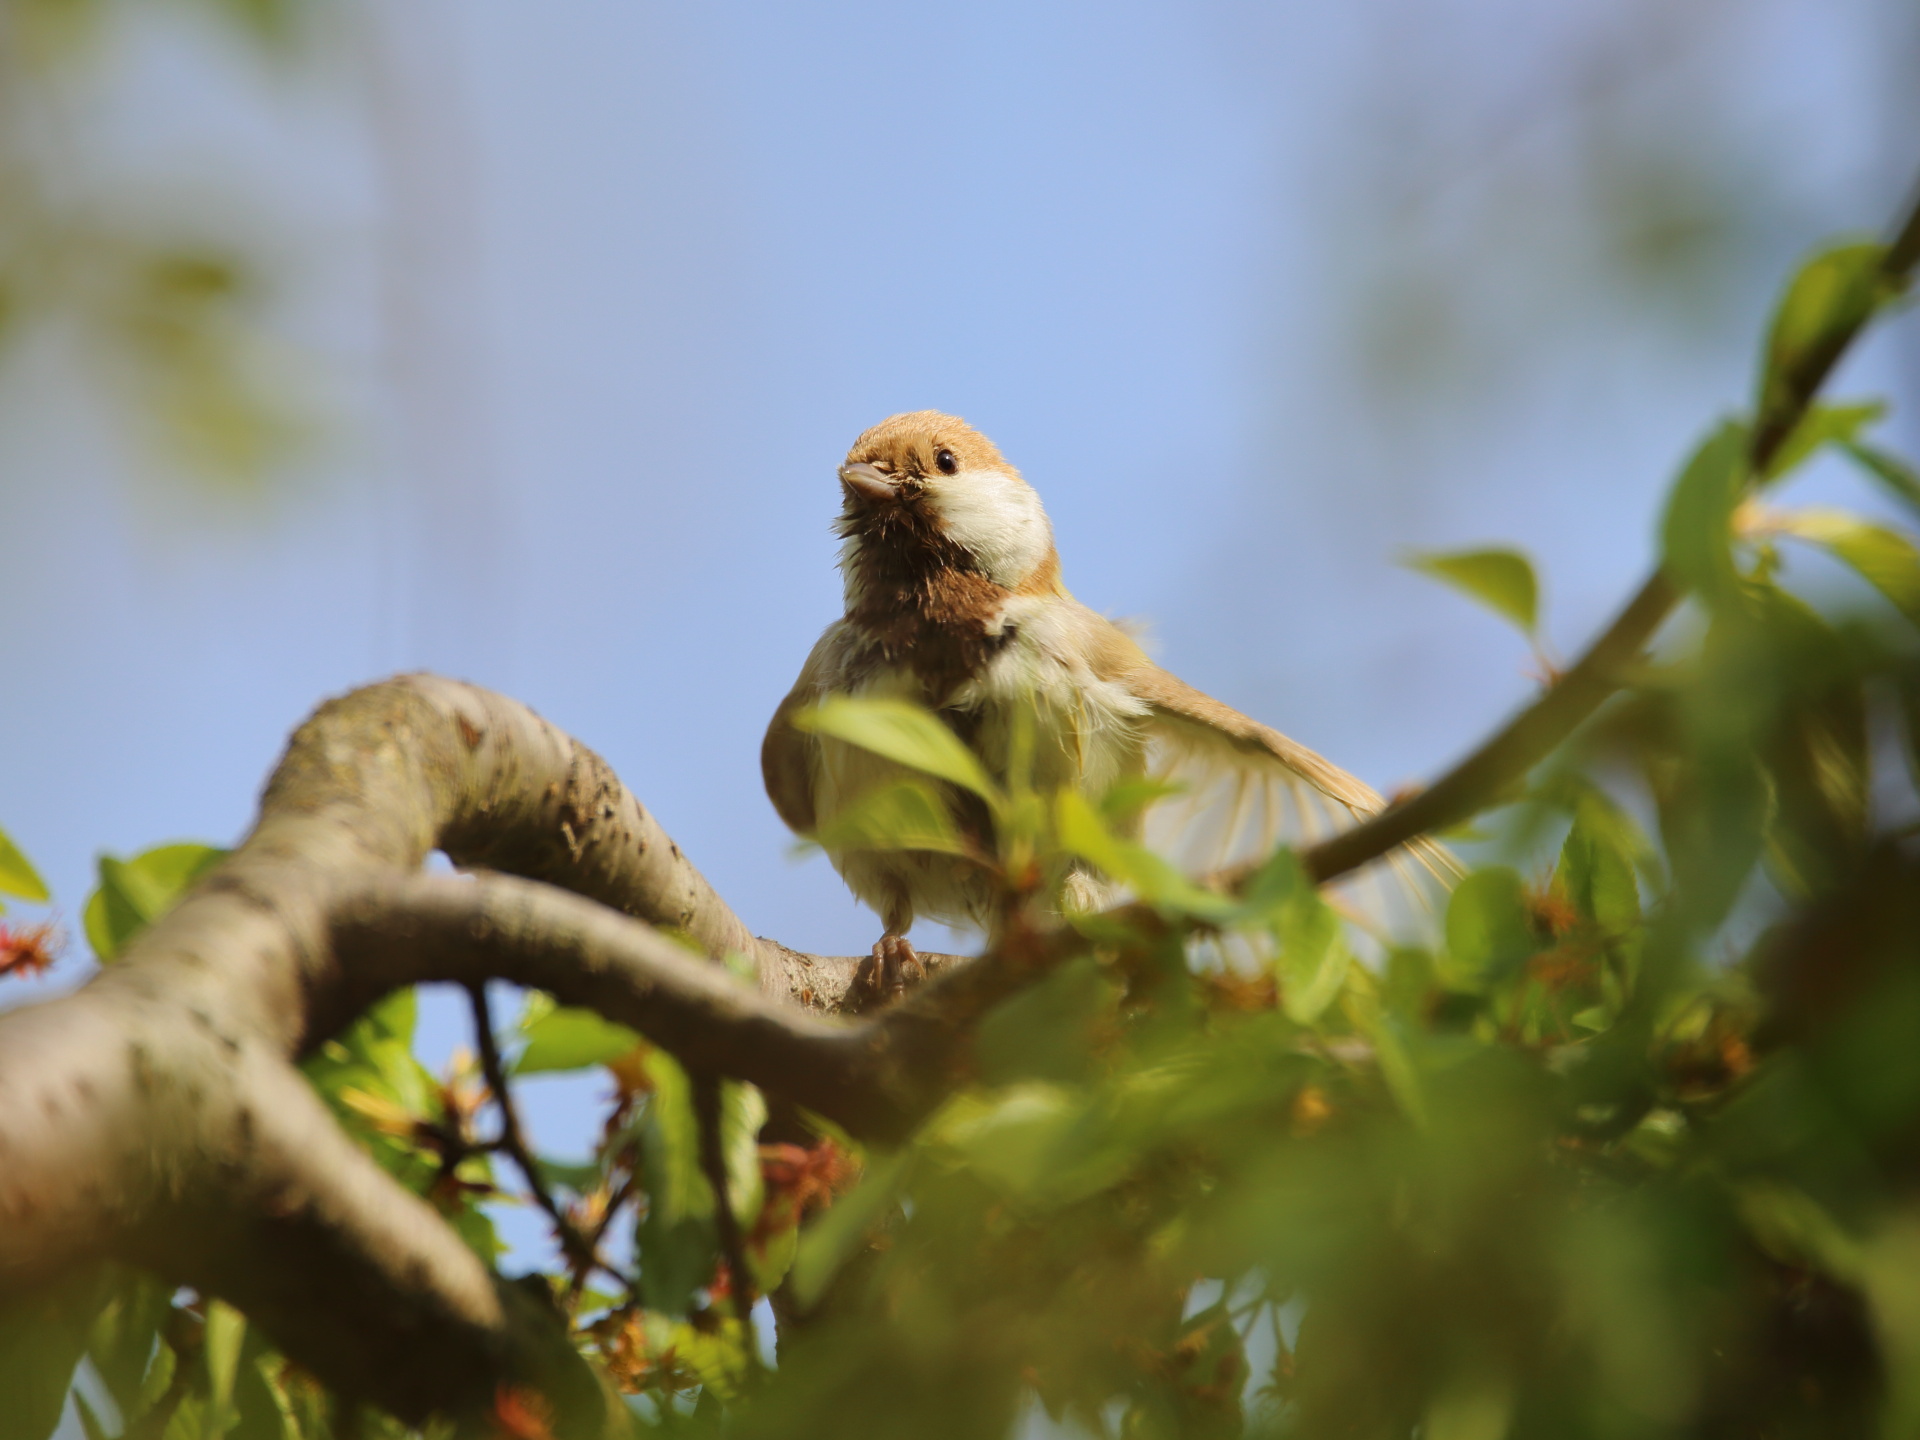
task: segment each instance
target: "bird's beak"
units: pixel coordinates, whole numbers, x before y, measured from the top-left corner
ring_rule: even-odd
[[[852,498],[871,504],[887,503],[896,498],[896,487],[893,479],[870,463],[858,462],[841,467],[838,474],[848,495]]]

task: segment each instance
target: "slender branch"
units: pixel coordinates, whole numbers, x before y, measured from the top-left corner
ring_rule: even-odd
[[[1359,824],[1301,852],[1302,865],[1322,883],[1360,867],[1416,837],[1460,823],[1496,799],[1562,743],[1622,684],[1629,670],[1684,595],[1663,571],[1656,570],[1590,647],[1552,686],[1434,783]],[[1870,308],[1854,324],[1837,329],[1793,364],[1752,429],[1748,473],[1763,476],[1782,446],[1800,424],[1825,381],[1872,316]],[[1880,282],[1892,290],[1903,289],[1920,263],[1920,196],[1918,192],[1886,245],[1877,271]]]
[[[392,989],[435,981],[465,984],[491,977],[546,991],[564,1004],[582,1007],[629,1026],[671,1050],[690,1071],[743,1078],[816,1111],[866,1137],[898,1139],[920,1114],[925,1068],[940,1062],[928,1049],[901,1044],[898,1007],[859,1024],[817,1016],[764,995],[642,923],[549,885],[498,874],[467,879],[429,875],[370,878],[337,898],[331,920],[329,974],[316,984],[316,1003],[334,1010],[333,988],[367,1003]]]
[[[535,1202],[547,1214],[573,1274],[583,1276],[597,1268],[605,1268],[595,1245],[587,1240],[557,1204],[527,1143],[496,1041],[485,979],[466,983],[483,1074],[501,1117],[500,1148],[516,1163]],[[625,1277],[610,1271],[624,1284]]]

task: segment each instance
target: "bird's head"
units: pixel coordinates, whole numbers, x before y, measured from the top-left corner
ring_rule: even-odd
[[[868,576],[879,571],[897,574],[945,568],[966,571],[1016,593],[1058,587],[1058,567],[1050,524],[1038,495],[986,437],[958,418],[931,410],[894,415],[861,434],[838,471],[845,501],[835,529],[846,542],[841,556],[851,610]]]

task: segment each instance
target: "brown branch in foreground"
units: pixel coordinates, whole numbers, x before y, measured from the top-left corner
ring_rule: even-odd
[[[1617,688],[1684,594],[1662,571],[1656,570],[1590,647],[1550,688],[1434,783],[1365,821],[1301,852],[1306,872],[1323,882],[1353,870],[1419,836],[1458,825],[1488,805],[1567,739]],[[1871,317],[1869,308],[1854,325],[1834,330],[1819,346],[1811,347],[1782,378],[1773,401],[1756,420],[1750,436],[1749,474],[1764,475],[1782,446],[1800,424],[1825,381]],[[1916,195],[1885,248],[1878,270],[1878,280],[1891,290],[1904,289],[1920,262],[1920,193]]]

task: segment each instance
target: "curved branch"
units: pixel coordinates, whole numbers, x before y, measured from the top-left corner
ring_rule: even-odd
[[[1620,686],[1627,672],[1684,595],[1662,571],[1656,570],[1590,647],[1553,685],[1432,785],[1392,805],[1366,821],[1301,852],[1301,862],[1309,874],[1322,883],[1358,868],[1416,837],[1459,824],[1488,805],[1560,745]],[[1831,372],[1873,315],[1870,308],[1855,324],[1835,329],[1818,345],[1809,348],[1781,378],[1777,400],[1759,416],[1752,430],[1748,473],[1762,476],[1802,419]],[[1892,290],[1904,289],[1920,262],[1920,194],[1916,194],[1882,253],[1877,278]]]
[[[0,1288],[29,1284],[101,1255],[121,1257],[234,1302],[288,1354],[345,1394],[367,1397],[406,1419],[484,1413],[501,1382],[533,1385],[583,1434],[611,1411],[552,1310],[496,1279],[424,1202],[398,1185],[340,1131],[291,1062],[345,1025],[379,994],[417,978],[481,978],[472,956],[495,953],[494,975],[540,985],[635,1024],[694,1064],[706,1056],[775,1085],[792,1075],[799,1096],[868,1134],[898,1134],[921,1109],[926,1087],[898,1077],[936,1072],[945,1061],[907,1063],[907,1017],[840,1027],[805,1012],[835,1005],[857,962],[806,955],[754,937],[598,757],[504,696],[432,677],[410,675],[326,703],[295,734],[266,788],[255,829],[203,882],[75,995],[0,1015]],[[554,943],[544,968],[487,946],[517,924],[534,950],[542,915],[578,932]],[[759,966],[759,994],[641,922],[670,926],[709,954],[744,952]],[[436,846],[463,865],[535,878],[423,879],[415,872]],[[618,949],[630,962],[613,977],[595,956]],[[426,954],[468,958],[425,974]],[[797,1054],[821,1079],[800,1083]]]

